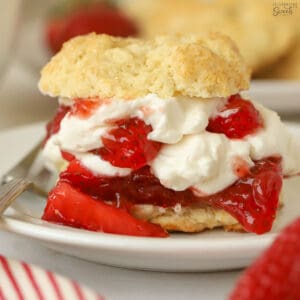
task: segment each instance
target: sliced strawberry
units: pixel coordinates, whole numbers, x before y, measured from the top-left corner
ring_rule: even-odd
[[[106,34],[123,37],[133,36],[137,34],[137,29],[134,23],[120,11],[117,8],[109,6],[103,3],[96,3],[86,6],[81,6],[73,10],[63,17],[50,20],[47,25],[46,31],[47,42],[51,50],[55,53],[61,49],[63,43],[76,36],[87,34],[93,32],[100,34]]]
[[[58,108],[54,117],[46,126],[46,132],[47,130],[46,136],[43,143],[45,144],[50,137],[54,134],[58,132],[60,128],[60,124],[65,115],[70,111],[70,107],[62,105],[61,104]]]
[[[207,129],[208,131],[216,133],[224,133],[227,137],[235,139],[241,139],[247,135],[255,133],[259,129],[263,127],[263,121],[261,116],[259,112],[250,101],[242,99],[240,95],[238,94],[229,98],[227,103],[217,115],[209,120],[209,123]]]
[[[75,99],[70,112],[71,115],[75,115],[80,118],[83,119],[90,117],[100,105],[100,101],[97,99]]]
[[[117,127],[110,130],[106,137],[102,137],[103,147],[92,152],[101,156],[104,160],[108,161],[115,166],[124,168],[139,169],[155,158],[161,147],[161,143],[152,141],[147,139],[147,135],[152,131],[151,125],[147,125],[141,120],[137,118],[132,118],[128,119],[120,120],[116,122]]]
[[[89,196],[80,192],[67,183],[62,181],[59,181],[54,189],[50,192],[47,204],[42,219],[48,221],[62,224],[74,227],[95,231],[99,231],[109,233],[137,236],[160,237],[167,237],[168,235],[160,226],[134,218],[129,213],[122,209],[106,204],[102,201],[96,200]]]
[[[273,243],[242,275],[237,284],[229,299],[232,300],[264,300],[268,299],[273,300],[296,300],[300,299],[300,221],[300,217],[282,231]]]

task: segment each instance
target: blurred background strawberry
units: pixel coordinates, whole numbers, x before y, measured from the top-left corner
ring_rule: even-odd
[[[128,17],[109,1],[78,0],[74,1],[68,0],[59,2],[53,9],[46,24],[46,38],[47,44],[53,53],[58,52],[62,46],[63,43],[76,36],[86,34],[93,32],[123,37],[133,36],[137,35],[138,31],[133,21]]]

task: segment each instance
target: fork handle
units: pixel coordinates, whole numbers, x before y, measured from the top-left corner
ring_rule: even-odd
[[[32,182],[26,179],[22,178],[17,178],[11,180],[7,183],[1,186],[0,189],[0,216],[4,213],[7,208],[16,200],[18,196],[22,194],[25,190],[29,189],[32,185]]]

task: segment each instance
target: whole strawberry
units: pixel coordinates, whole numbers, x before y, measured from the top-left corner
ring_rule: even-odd
[[[84,1],[80,4],[81,2],[68,10],[66,6],[65,13],[63,7],[60,10],[60,14],[49,19],[46,25],[46,42],[53,53],[59,52],[64,42],[76,36],[87,34],[93,32],[100,34],[106,34],[123,37],[134,36],[137,34],[137,29],[134,23],[117,8],[103,2]]]
[[[231,300],[300,300],[300,218],[299,218],[283,230],[273,243],[254,263],[254,264],[247,269],[238,282],[236,287],[229,298]]]

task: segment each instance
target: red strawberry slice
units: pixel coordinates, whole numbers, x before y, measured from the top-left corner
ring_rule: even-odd
[[[137,236],[158,237],[167,237],[168,235],[160,226],[134,218],[129,213],[124,210],[104,203],[104,202],[96,200],[89,196],[80,192],[67,183],[62,181],[59,181],[54,189],[50,192],[45,210],[42,219],[47,221],[64,224],[65,225],[95,231],[118,234]]]
[[[208,131],[216,133],[224,133],[227,137],[235,139],[241,139],[247,135],[255,133],[259,129],[263,127],[263,121],[261,116],[259,112],[250,101],[242,99],[240,95],[239,94],[229,97],[227,104],[222,109],[216,117],[209,119],[209,124],[207,128]]]
[[[137,118],[129,118],[131,119],[118,120],[116,123],[117,127],[110,130],[106,137],[102,137],[103,147],[94,151],[95,154],[99,154],[104,160],[108,161],[115,166],[125,168],[131,168],[135,170],[147,165],[147,163],[155,158],[161,147],[161,143],[152,141],[147,139],[147,135],[152,131],[151,125],[146,125],[145,122]]]
[[[229,299],[232,300],[264,300],[268,299],[273,300],[300,300],[300,218],[299,218],[284,229],[269,248],[246,270],[239,280]]]
[[[44,145],[51,136],[59,131],[61,122],[62,120],[65,116],[70,110],[70,107],[62,105],[60,105],[57,110],[55,115],[51,121],[46,125],[46,132],[47,130],[46,136],[44,139],[44,141],[43,143]]]
[[[106,34],[123,37],[134,36],[137,34],[137,29],[134,23],[126,16],[116,8],[106,5],[103,3],[95,3],[87,6],[81,6],[74,9],[66,15],[62,17],[50,20],[47,25],[46,32],[47,44],[54,53],[58,52],[61,48],[63,43],[76,36],[87,34],[93,32],[100,34]]]

